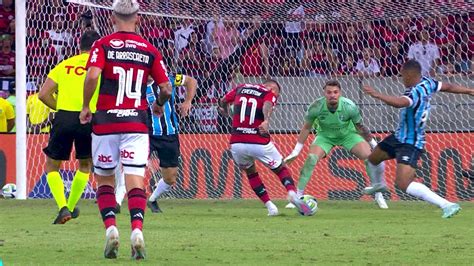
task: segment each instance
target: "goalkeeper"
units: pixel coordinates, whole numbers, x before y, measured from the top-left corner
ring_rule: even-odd
[[[300,133],[295,147],[289,156],[285,158],[285,162],[291,163],[299,154],[303,147],[304,143],[308,137],[313,126],[317,129],[317,137],[310,147],[309,154],[300,172],[300,176],[298,180],[297,191],[299,196],[303,195],[317,162],[326,156],[334,146],[342,146],[360,159],[365,161],[367,173],[370,178],[372,186],[365,189],[363,193],[370,194],[375,194],[375,200],[380,208],[384,209],[388,208],[381,192],[386,191],[386,184],[384,178],[384,163],[377,166],[370,164],[367,159],[371,152],[371,147],[374,148],[377,144],[366,127],[360,122],[362,121],[358,107],[349,99],[341,96],[341,87],[339,81],[328,81],[324,86],[324,97],[319,98],[310,105],[305,116],[305,121]],[[294,208],[293,204],[289,203],[285,208]]]

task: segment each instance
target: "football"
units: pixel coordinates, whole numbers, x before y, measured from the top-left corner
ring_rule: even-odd
[[[299,198],[304,201],[311,209],[311,213],[309,214],[307,214],[307,216],[311,216],[315,214],[317,212],[318,208],[318,203],[315,197],[314,197],[310,195],[304,195]],[[305,215],[304,213],[300,212],[301,215]]]
[[[2,194],[4,198],[10,199],[15,198],[16,192],[16,185],[12,183],[7,183],[9,184],[4,185],[2,189]]]

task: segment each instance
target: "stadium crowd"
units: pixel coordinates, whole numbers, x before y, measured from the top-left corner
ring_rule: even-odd
[[[473,74],[474,28],[474,14],[456,15],[389,17],[387,7],[383,1],[378,1],[366,10],[359,8],[351,10],[348,5],[332,10],[329,18],[325,17],[306,0],[286,13],[285,21],[262,23],[262,19],[272,15],[266,12],[284,4],[286,0],[246,1],[181,1],[169,0],[165,13],[172,15],[179,9],[180,15],[210,13],[211,20],[152,16],[142,16],[139,32],[160,49],[171,72],[187,74],[194,77],[199,81],[197,102],[192,115],[199,123],[183,122],[184,131],[203,132],[218,132],[222,122],[215,107],[216,101],[234,85],[232,81],[236,75],[255,77],[332,77],[340,75],[375,76],[387,77],[398,76],[400,67],[407,58],[416,58],[422,65],[424,74],[432,76],[447,75],[469,75]],[[28,92],[33,95],[38,90],[50,68],[60,61],[78,53],[78,38],[84,30],[92,28],[99,30],[102,35],[108,33],[108,10],[94,14],[85,7],[67,3],[61,0],[27,1],[27,52]],[[0,36],[1,52],[0,63],[1,97],[6,98],[14,93],[14,86],[8,84],[15,76],[15,37],[14,0],[0,0]],[[266,29],[266,34],[246,46],[246,42],[258,29]],[[143,8],[153,7],[153,1],[141,0]],[[249,17],[243,22],[228,14],[238,14]],[[360,19],[366,11],[371,19]],[[31,106],[42,108],[32,100]],[[41,118],[48,119],[49,111]],[[353,16],[354,20],[342,19]],[[237,58],[234,63],[230,57]]]

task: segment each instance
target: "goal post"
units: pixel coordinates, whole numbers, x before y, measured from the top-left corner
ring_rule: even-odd
[[[176,198],[221,199],[256,198],[246,177],[233,163],[229,148],[230,118],[222,117],[217,111],[217,100],[238,83],[259,83],[270,77],[281,83],[282,92],[271,120],[272,139],[284,157],[293,149],[307,107],[316,99],[323,96],[322,84],[331,79],[337,79],[342,85],[342,95],[352,100],[360,109],[364,123],[379,140],[397,128],[398,110],[364,95],[360,89],[361,83],[371,85],[385,93],[400,95],[404,89],[399,76],[400,67],[407,58],[414,57],[422,61],[425,73],[445,82],[451,82],[473,87],[473,41],[469,34],[474,28],[473,5],[460,1],[442,3],[435,1],[402,3],[394,1],[320,3],[316,1],[233,1],[145,1],[141,2],[141,16],[137,31],[161,51],[170,73],[180,73],[192,76],[198,80],[198,91],[189,117],[180,118],[181,162],[177,184],[166,196]],[[417,175],[424,183],[441,195],[451,200],[472,200],[474,195],[474,181],[466,176],[474,171],[474,101],[471,97],[438,93],[431,101],[432,107],[427,129],[426,153],[422,155]],[[110,17],[112,1],[90,0],[70,0],[67,5],[58,3],[50,7],[42,7],[29,0],[27,4],[27,81],[30,95],[39,88],[52,64],[78,52],[77,40],[83,30],[94,28],[103,36],[114,31]],[[371,200],[362,194],[362,188],[370,184],[363,163],[339,146],[318,163],[306,191],[319,199],[352,200]],[[45,160],[42,151],[48,140],[47,130],[34,132],[30,130],[27,135],[26,168],[28,197],[41,198],[50,196],[43,170]],[[271,197],[284,199],[285,191],[278,178],[261,164],[256,164]],[[413,199],[394,186],[395,166],[393,161],[387,163],[386,178],[390,191],[384,195],[393,200]],[[314,136],[311,136],[297,160],[289,166],[293,177],[297,179]],[[72,161],[63,165],[62,175],[69,182],[77,166]],[[148,177],[158,176],[156,158],[151,159]],[[185,88],[177,87],[176,92],[177,105],[184,99]],[[92,181],[86,193],[87,197],[94,197],[94,184]],[[150,192],[156,181],[153,177],[147,187]]]

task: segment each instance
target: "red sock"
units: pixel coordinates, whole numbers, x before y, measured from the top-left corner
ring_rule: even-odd
[[[106,229],[111,226],[116,226],[115,207],[116,207],[115,192],[113,186],[104,185],[97,188],[97,203]]]
[[[146,197],[145,190],[138,188],[133,188],[135,189],[131,189],[128,193],[128,205],[130,213],[131,220],[131,224],[132,232],[134,229],[138,229],[142,230],[145,211],[146,205]]]
[[[263,203],[270,201],[270,198],[261,179],[260,178],[258,173],[254,173],[247,176],[251,187],[255,193],[260,199]]]
[[[292,191],[290,190],[296,191],[295,185],[294,184],[294,180],[293,180],[289,171],[287,167],[285,166],[283,166],[279,172],[277,174],[281,182],[285,187],[287,191]]]

